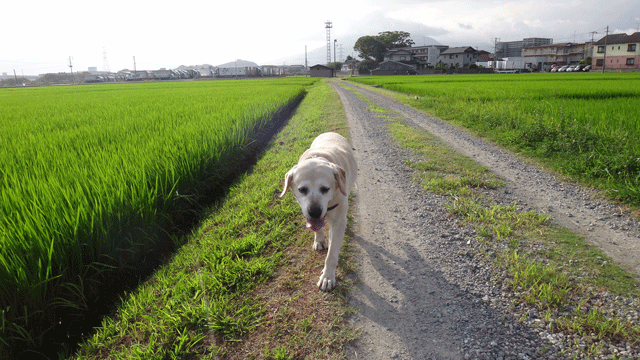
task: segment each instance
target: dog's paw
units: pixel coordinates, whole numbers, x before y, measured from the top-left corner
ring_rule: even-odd
[[[321,251],[325,249],[326,249],[326,244],[324,242],[314,241],[313,245],[313,249],[317,251]]]
[[[318,288],[322,291],[330,291],[334,289],[336,285],[335,276],[333,277],[327,277],[323,274],[322,274],[317,284]]]

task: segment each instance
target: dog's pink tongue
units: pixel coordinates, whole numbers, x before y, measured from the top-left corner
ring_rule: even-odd
[[[322,229],[322,228],[325,224],[324,218],[316,220],[317,219],[308,219],[307,217],[307,220],[306,227],[311,229],[312,231],[316,232]]]

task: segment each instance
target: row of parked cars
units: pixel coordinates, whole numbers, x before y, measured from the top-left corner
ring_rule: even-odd
[[[591,70],[591,65],[583,65],[579,64],[577,65],[573,65],[555,66],[555,65],[551,68],[551,72],[587,72]]]

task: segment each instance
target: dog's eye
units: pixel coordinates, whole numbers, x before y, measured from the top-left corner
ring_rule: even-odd
[[[302,194],[305,195],[308,193],[308,188],[306,187],[302,187],[297,190]]]
[[[326,194],[330,189],[331,188],[325,187],[324,186],[320,188],[320,190],[322,194]]]

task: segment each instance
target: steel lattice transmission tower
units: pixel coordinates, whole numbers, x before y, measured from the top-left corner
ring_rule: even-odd
[[[109,65],[107,59],[106,50],[103,46],[103,71],[107,72],[111,72],[110,71]]]
[[[328,66],[331,62],[331,45],[330,34],[330,30],[332,27],[332,22],[330,21],[325,21],[326,34],[327,40],[327,64]]]

